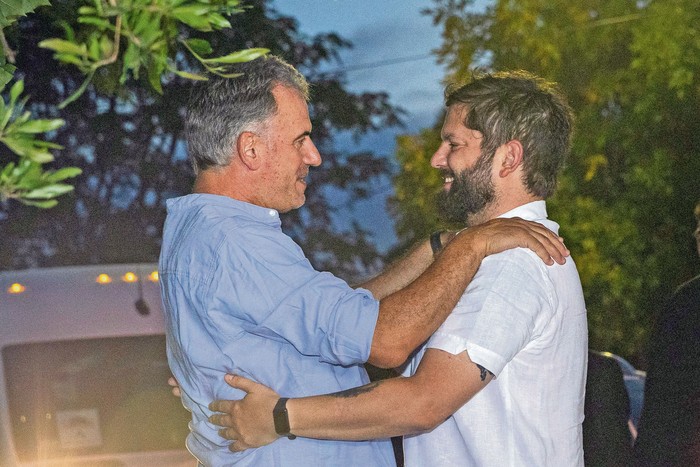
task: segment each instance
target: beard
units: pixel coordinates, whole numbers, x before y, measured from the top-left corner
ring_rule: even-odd
[[[466,169],[458,174],[453,174],[453,180],[449,191],[443,191],[438,194],[437,205],[440,217],[450,222],[464,224],[469,224],[469,218],[485,209],[495,198],[495,190],[491,175],[491,169],[493,158],[482,155],[471,169]]]

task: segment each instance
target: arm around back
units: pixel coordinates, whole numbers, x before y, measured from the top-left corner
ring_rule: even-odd
[[[410,377],[396,377],[333,394],[295,399],[289,399],[286,403],[290,432],[297,436],[321,439],[363,440],[418,433],[431,430],[444,421],[490,382],[491,376],[482,379],[480,369],[472,363],[466,351],[456,355],[437,349],[427,349],[416,373]],[[230,377],[226,378],[230,385],[249,393],[242,399],[234,401],[215,401],[210,406],[211,410],[218,412],[210,417],[211,422],[224,427],[220,432],[221,436],[233,441],[229,448],[234,452],[269,444],[277,439],[271,413],[278,400],[279,396],[269,388],[239,376]]]

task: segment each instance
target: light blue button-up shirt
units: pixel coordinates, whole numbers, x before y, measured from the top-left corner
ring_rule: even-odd
[[[237,453],[228,451],[228,441],[218,436],[217,428],[208,422],[208,404],[215,399],[239,399],[245,394],[230,387],[222,379],[227,372],[240,374],[271,387],[285,397],[297,397],[335,392],[368,383],[368,377],[362,365],[368,357],[380,305],[367,290],[356,289],[329,273],[314,270],[298,245],[282,232],[277,211],[215,195],[193,194],[168,200],[159,269],[167,329],[167,348],[170,367],[182,390],[184,404],[193,413],[186,447],[206,466],[244,465],[267,466],[395,466],[391,443],[387,440],[361,442],[325,441],[303,438],[292,440],[282,438],[265,447]]]

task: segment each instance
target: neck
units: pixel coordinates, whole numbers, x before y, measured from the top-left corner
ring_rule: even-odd
[[[196,177],[192,192],[197,193],[213,194],[223,196],[253,204],[259,204],[246,191],[245,187],[250,186],[250,183],[243,179],[244,175],[236,172],[230,165],[224,167],[210,168],[199,173]]]
[[[543,200],[543,198],[534,196],[526,193],[521,196],[498,196],[495,200],[480,211],[469,216],[466,223],[467,227],[472,227],[496,218],[516,208],[535,201]]]

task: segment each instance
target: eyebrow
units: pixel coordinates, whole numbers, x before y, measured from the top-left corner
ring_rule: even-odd
[[[305,137],[310,136],[311,132],[310,130],[302,133],[294,139],[295,141],[301,139]]]

